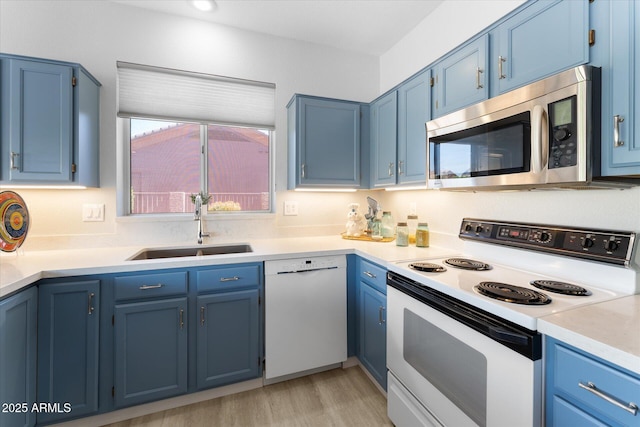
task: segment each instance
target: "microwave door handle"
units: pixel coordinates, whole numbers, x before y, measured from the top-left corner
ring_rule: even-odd
[[[546,157],[546,138],[544,138],[543,126],[545,122],[545,109],[540,105],[535,105],[532,114],[531,139],[531,170],[535,173],[539,173],[543,170]]]

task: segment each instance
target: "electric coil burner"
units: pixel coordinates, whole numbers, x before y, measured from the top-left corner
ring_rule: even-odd
[[[489,270],[492,268],[490,265],[482,262],[469,259],[465,258],[448,258],[444,262],[453,267],[468,270],[480,271]]]
[[[410,264],[409,267],[416,270],[424,272],[442,272],[446,271],[446,268],[438,264],[423,262],[416,262]]]
[[[590,291],[580,286],[564,282],[549,280],[535,280],[530,282],[530,284],[540,289],[547,291],[565,295],[582,296],[587,296],[592,295]]]
[[[506,302],[527,305],[542,305],[549,304],[552,300],[546,295],[540,292],[522,287],[498,282],[481,282],[473,288],[482,295]]]

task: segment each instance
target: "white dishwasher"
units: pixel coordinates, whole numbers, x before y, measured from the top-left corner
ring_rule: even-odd
[[[347,359],[347,299],[346,276],[346,255],[265,261],[265,380],[273,379],[342,362]]]

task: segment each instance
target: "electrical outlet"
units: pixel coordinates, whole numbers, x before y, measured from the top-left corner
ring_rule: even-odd
[[[417,213],[417,206],[416,202],[412,202],[410,203],[409,204],[409,215],[416,215]]]
[[[105,206],[104,204],[83,204],[82,218],[83,222],[101,222],[105,220],[104,216]]]
[[[285,201],[284,204],[284,213],[282,213],[286,216],[297,216],[298,214],[298,202],[296,201]]]

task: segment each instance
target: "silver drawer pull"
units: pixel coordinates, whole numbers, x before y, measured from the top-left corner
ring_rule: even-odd
[[[626,404],[604,392],[597,389],[596,385],[591,382],[585,384],[579,381],[578,386],[590,392],[612,404],[628,412],[634,416],[637,415],[638,407],[635,403],[631,402]]]
[[[385,323],[384,314],[385,308],[382,306],[380,306],[379,309],[379,325],[381,325]]]
[[[614,118],[613,131],[614,129],[614,147],[619,147],[624,146],[624,142],[621,138],[620,127],[620,123],[624,123],[624,117],[619,115],[615,115]]]
[[[370,278],[374,279],[378,277],[374,274],[368,271],[365,271],[362,273]]]
[[[234,277],[222,277],[220,278],[220,282],[237,281],[241,279],[237,276],[232,276]]]
[[[140,291],[141,290],[158,289],[163,287],[164,285],[160,283],[159,283],[155,285],[144,285],[139,287]]]
[[[11,151],[10,154],[10,169],[15,170],[19,169],[19,168],[15,159],[16,157],[20,156],[20,153],[18,153]]]
[[[93,299],[95,295],[95,293],[90,293],[88,297],[88,314],[91,316],[94,310],[93,303]]]

